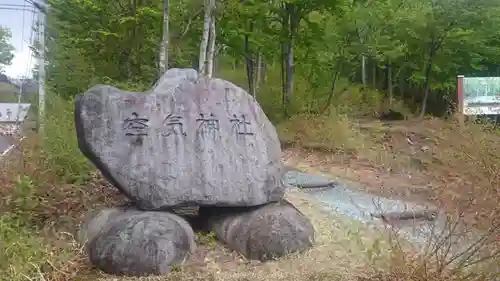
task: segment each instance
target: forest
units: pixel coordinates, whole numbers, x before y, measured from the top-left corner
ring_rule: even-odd
[[[167,63],[167,68],[186,67],[199,68],[200,63],[210,61],[206,66],[214,76],[228,79],[245,88],[256,97],[273,120],[296,114],[320,114],[333,107],[358,115],[372,115],[391,107],[398,107],[407,114],[444,116],[451,112],[456,103],[456,76],[494,76],[500,74],[500,19],[499,15],[500,3],[494,0],[379,0],[313,0],[262,1],[256,0],[232,1],[195,1],[189,0],[167,1],[168,27],[163,29],[164,2],[156,0],[104,1],[52,0],[47,35],[47,75],[51,89],[60,96],[70,98],[96,83],[107,83],[130,89],[144,90],[154,83],[161,71],[161,63]],[[209,30],[211,50],[207,60],[203,60],[203,33]]]

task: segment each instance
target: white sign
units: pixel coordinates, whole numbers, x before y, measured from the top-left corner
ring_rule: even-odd
[[[500,115],[500,96],[481,96],[479,97],[470,97],[464,99],[464,115]]]
[[[464,115],[500,115],[500,77],[466,77],[463,81],[464,96],[463,105]]]
[[[6,103],[0,103],[0,123],[2,123],[9,122],[7,123],[16,122],[17,122],[18,119],[21,123],[27,116],[27,114],[31,105],[32,104],[28,104]]]

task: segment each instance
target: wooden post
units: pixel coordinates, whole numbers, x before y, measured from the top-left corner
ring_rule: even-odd
[[[464,104],[464,80],[465,76],[463,75],[458,75],[457,78],[457,83],[456,87],[457,91],[457,109],[456,107],[458,119],[461,128],[465,127],[464,126],[465,119]]]

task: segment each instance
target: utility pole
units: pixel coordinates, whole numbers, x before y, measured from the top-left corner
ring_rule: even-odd
[[[46,3],[41,4],[33,1],[33,5],[38,9],[38,35],[39,47],[38,66],[38,82],[39,90],[38,88],[39,96],[38,113],[37,132],[43,133],[44,126],[45,108],[45,86],[46,82],[45,63],[45,36],[46,20],[48,9],[48,4]]]
[[[18,102],[17,100],[18,107],[16,119],[16,126],[19,126],[20,122],[21,103],[21,101],[23,93],[25,80],[26,80],[24,76],[21,81],[20,90],[18,96]]]
[[[169,60],[168,57],[169,33],[169,0],[164,0],[163,19],[163,28],[162,39],[160,47],[160,55],[159,53],[160,60],[159,65],[160,67],[159,72],[159,77],[161,77],[168,69]]]

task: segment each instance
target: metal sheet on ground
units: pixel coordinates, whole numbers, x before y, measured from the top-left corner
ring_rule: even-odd
[[[373,220],[373,214],[406,212],[410,211],[417,212],[429,209],[429,207],[421,204],[386,198],[359,191],[355,188],[353,188],[355,184],[344,181],[336,181],[335,187],[323,189],[305,189],[306,192],[312,195],[319,201],[327,205],[340,214],[346,215],[362,221],[368,221]],[[306,185],[310,182],[317,184],[323,182],[326,186],[333,181],[325,177],[314,176],[304,173],[294,171],[290,171],[285,176],[286,181],[291,185],[297,186]]]
[[[3,153],[7,150],[13,145],[15,144],[15,140],[13,137],[9,136],[4,136],[0,135],[0,156],[3,156]]]
[[[406,201],[381,197],[364,192],[357,188],[355,183],[342,180],[336,180],[337,186],[323,189],[303,189],[309,194],[318,201],[319,201],[324,209],[333,213],[345,216],[364,223],[368,226],[378,227],[384,224],[382,220],[373,217],[372,213],[392,213],[413,211],[416,212],[428,209],[434,209],[433,211],[437,212],[436,207]],[[389,224],[389,226],[395,229],[409,241],[421,246],[425,246],[430,238],[435,243],[440,239],[448,234],[444,215],[437,213],[435,220],[430,221],[424,220],[413,220],[396,222],[395,224]],[[295,171],[290,171],[285,174],[284,180],[290,188],[306,184],[310,181],[316,183],[322,182],[326,184],[332,181],[326,177],[321,177]],[[462,237],[458,236],[454,238],[455,243],[451,247],[453,251],[459,252],[464,250],[475,240],[479,238],[479,233],[469,231],[470,235]],[[425,247],[421,247],[423,251]]]

